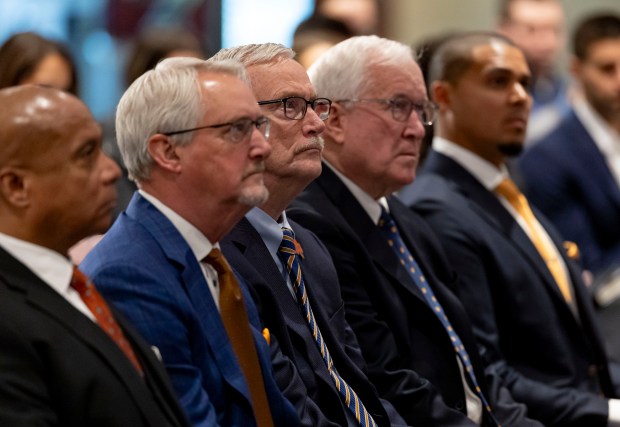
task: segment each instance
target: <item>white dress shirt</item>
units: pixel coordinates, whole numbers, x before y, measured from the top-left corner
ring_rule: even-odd
[[[0,246],[29,269],[73,306],[95,322],[95,318],[81,298],[78,292],[73,288],[70,285],[73,274],[73,263],[66,257],[53,250],[1,233],[0,234]]]

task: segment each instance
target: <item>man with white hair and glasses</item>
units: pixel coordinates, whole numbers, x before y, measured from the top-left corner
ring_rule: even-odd
[[[323,172],[293,203],[288,212],[291,217],[318,235],[330,252],[338,274],[348,322],[355,332],[369,370],[369,377],[382,397],[390,401],[409,424],[423,425],[539,426],[537,422],[527,419],[524,406],[514,402],[499,378],[484,370],[465,310],[450,290],[458,282],[438,243],[423,221],[391,194],[413,180],[425,125],[432,123],[436,107],[428,99],[422,75],[410,48],[404,44],[372,36],[361,36],[339,43],[321,56],[308,71],[318,95],[333,99],[330,115],[326,122]],[[420,376],[430,381],[432,387],[420,390]],[[420,401],[420,394],[427,408],[425,412],[412,402]]]
[[[218,241],[253,206],[263,203],[269,195],[263,181],[264,162],[272,150],[268,142],[269,121],[262,113],[248,85],[244,70],[236,63],[213,63],[187,58],[172,58],[164,61],[134,82],[122,97],[117,110],[117,138],[126,166],[139,188],[128,207],[81,265],[99,285],[102,292],[124,312],[161,355],[181,402],[194,426],[236,425],[251,426],[296,426],[299,421],[290,403],[280,394],[272,375],[267,336],[263,336],[254,306],[244,283],[237,280],[219,249]]]

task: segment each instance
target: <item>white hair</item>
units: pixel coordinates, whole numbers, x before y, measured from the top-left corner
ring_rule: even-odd
[[[116,138],[131,180],[139,181],[148,179],[153,162],[147,150],[148,139],[154,134],[170,132],[200,126],[199,122],[204,114],[203,100],[198,80],[199,73],[210,72],[232,75],[248,83],[244,68],[238,63],[231,61],[208,61],[192,58],[175,58],[164,59],[152,70],[148,71],[131,84],[122,97],[117,107],[116,116]],[[191,142],[192,134],[180,134],[173,137],[176,144],[183,145]]]
[[[246,68],[254,65],[275,64],[295,57],[295,52],[291,49],[281,44],[273,43],[263,43],[261,44],[250,44],[223,49],[210,58],[209,61],[233,60],[239,62]],[[251,81],[251,72],[250,79]]]
[[[309,76],[318,96],[335,100],[356,98],[374,83],[368,77],[370,67],[378,66],[406,66],[408,62],[415,59],[414,53],[411,47],[399,42],[379,37],[374,35],[368,36],[358,36],[347,39],[331,47],[316,60],[308,70]]]

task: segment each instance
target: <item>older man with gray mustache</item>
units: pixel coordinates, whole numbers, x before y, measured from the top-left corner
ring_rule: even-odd
[[[364,363],[356,340],[345,318],[336,271],[325,248],[314,235],[287,218],[285,208],[313,179],[320,175],[323,144],[321,136],[331,109],[331,100],[318,97],[303,67],[294,60],[294,51],[281,45],[267,43],[242,46],[221,51],[210,60],[232,59],[240,61],[245,67],[254,93],[263,113],[271,122],[270,140],[272,153],[265,161],[264,181],[270,195],[267,201],[258,208],[253,208],[222,242],[222,249],[232,266],[250,286],[270,343],[276,382],[296,408],[304,426],[388,426],[405,423],[390,404],[381,400],[363,371]]]

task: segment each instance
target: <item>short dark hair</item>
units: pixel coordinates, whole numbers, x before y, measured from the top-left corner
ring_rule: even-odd
[[[592,44],[605,39],[616,39],[620,38],[620,16],[612,13],[607,14],[599,14],[588,17],[579,24],[573,36],[573,51],[576,57],[584,61],[588,55],[588,51]]]
[[[510,39],[496,32],[471,32],[457,34],[449,38],[441,43],[431,58],[428,75],[428,85],[437,80],[445,80],[452,84],[457,83],[460,78],[470,67],[473,63],[473,48],[477,46],[489,44],[493,42],[498,42],[512,46],[516,46]]]
[[[47,55],[53,53],[57,53],[65,60],[69,67],[72,75],[71,82],[68,92],[76,95],[78,87],[77,74],[75,64],[67,48],[60,43],[43,37],[33,32],[26,32],[22,33],[18,33],[9,38],[0,48],[0,88],[19,85],[21,81],[27,78],[34,72],[36,68]]]
[[[138,36],[133,44],[126,67],[125,74],[126,84],[129,85],[147,71],[153,69],[161,60],[166,58],[170,53],[176,50],[191,51],[199,53],[204,58],[204,50],[198,38],[192,33],[186,30],[179,28],[165,28],[153,27],[144,31]]]

